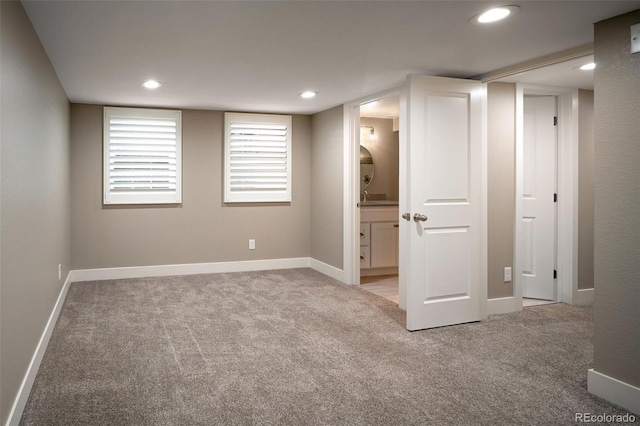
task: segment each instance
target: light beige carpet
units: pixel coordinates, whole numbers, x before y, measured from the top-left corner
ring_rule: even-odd
[[[22,418],[22,425],[96,425],[327,424],[370,425],[432,424],[436,425],[573,424],[575,412],[616,414],[624,411],[587,393],[586,374],[592,363],[592,309],[559,304],[530,308],[523,312],[492,317],[479,323],[414,332],[404,330],[404,313],[388,300],[345,285],[309,269],[89,282],[72,284]]]

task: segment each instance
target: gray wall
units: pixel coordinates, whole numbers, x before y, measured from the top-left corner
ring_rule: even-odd
[[[578,216],[578,289],[594,288],[594,242],[593,238],[594,232],[594,154],[594,92],[589,90],[579,90],[579,147]]]
[[[339,106],[316,114],[311,117],[312,138],[311,157],[311,257],[343,270],[343,107]]]
[[[292,202],[279,204],[222,204],[224,113],[216,111],[183,110],[183,202],[180,206],[128,207],[103,207],[102,202],[102,138],[103,106],[74,104],[71,108],[71,187],[72,249],[73,269],[80,269],[249,260],[306,257],[310,252],[310,116],[293,116],[293,137]],[[256,239],[256,250],[248,250],[249,238]]]
[[[385,194],[387,200],[398,200],[399,195],[399,131],[393,131],[393,119],[361,117],[360,122],[360,126],[373,126],[378,139],[374,141],[366,140],[364,145],[371,153],[374,163],[374,174],[373,179],[366,191],[370,194]]]
[[[1,177],[0,310],[1,338],[0,421],[4,424],[68,272],[70,266],[69,161],[69,102],[20,2],[2,1],[0,7],[1,117]],[[62,280],[58,280],[58,264],[63,264]]]
[[[515,186],[515,85],[511,83],[489,83],[488,88],[488,237],[488,295],[489,299],[513,296],[513,282],[503,283],[503,271],[505,267],[513,266],[514,240]]]
[[[630,55],[630,25],[640,23],[640,9],[633,12],[594,24],[595,61],[598,65],[595,71],[595,281],[594,321],[594,370],[634,386],[640,386],[640,248],[640,157],[640,54]]]

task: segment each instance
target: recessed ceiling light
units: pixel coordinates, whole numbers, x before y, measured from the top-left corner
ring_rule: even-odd
[[[579,67],[580,70],[586,71],[595,69],[596,65],[595,63],[587,63],[589,64],[585,64]]]
[[[475,24],[484,24],[496,22],[506,18],[513,15],[519,11],[519,6],[509,5],[511,6],[504,6],[491,9],[473,17],[469,21]]]
[[[309,99],[315,97],[317,94],[317,92],[311,91],[306,91],[302,93],[300,93],[301,98]]]
[[[142,83],[143,88],[144,87],[150,89],[155,89],[161,86],[161,83],[158,82],[154,80],[148,80]]]

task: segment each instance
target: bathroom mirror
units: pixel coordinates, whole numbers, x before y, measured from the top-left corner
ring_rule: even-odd
[[[364,147],[360,145],[360,191],[364,191],[370,184],[373,178],[374,174],[374,166],[373,159],[370,152]]]

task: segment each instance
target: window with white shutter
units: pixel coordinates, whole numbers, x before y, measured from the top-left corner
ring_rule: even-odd
[[[104,166],[104,204],[174,204],[181,203],[181,111],[104,107]]]
[[[225,113],[225,202],[291,202],[291,116],[235,113]]]

